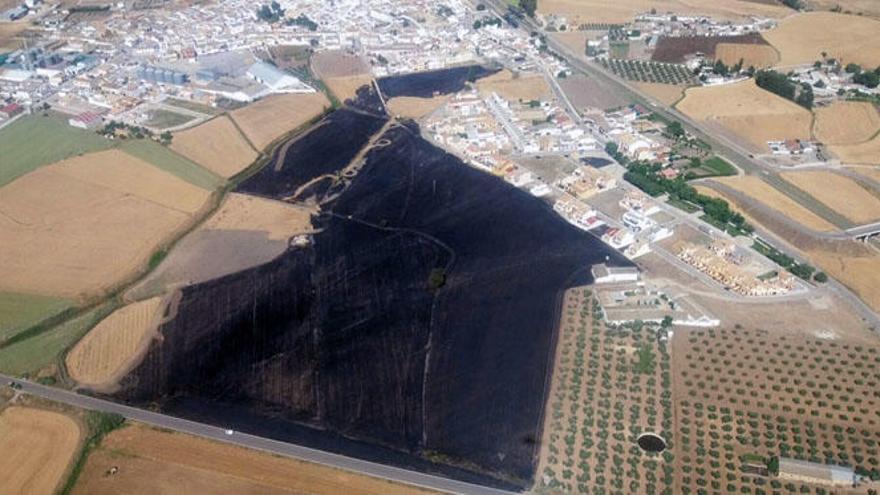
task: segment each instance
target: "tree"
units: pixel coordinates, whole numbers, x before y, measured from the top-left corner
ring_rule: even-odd
[[[853,82],[857,83],[872,89],[877,87],[880,83],[880,74],[876,71],[867,71],[856,74],[853,78]]]
[[[814,275],[813,279],[817,282],[822,283],[826,283],[828,280],[828,275],[823,272],[819,272]]]
[[[812,109],[814,100],[814,95],[811,86],[807,83],[803,83],[800,90],[795,102],[807,109]]]
[[[729,73],[729,68],[724,62],[720,60],[716,60],[713,66],[713,71],[717,74],[723,76],[727,76]]]
[[[845,66],[845,72],[853,74],[858,74],[862,72],[862,69],[860,65],[854,63],[850,63]]]
[[[537,5],[537,0],[520,0],[520,6],[525,12],[525,13],[531,17],[534,17],[536,11]]]
[[[681,123],[677,121],[674,121],[669,123],[666,127],[666,132],[671,136],[676,139],[682,139],[685,135],[685,131]]]

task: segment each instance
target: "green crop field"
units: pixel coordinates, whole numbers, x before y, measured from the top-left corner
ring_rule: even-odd
[[[70,300],[43,296],[4,292],[0,292],[0,343],[39,323],[60,313],[72,307],[74,303]]]
[[[696,171],[699,177],[722,176],[729,176],[736,175],[737,173],[736,169],[728,162],[716,156],[704,161],[703,161],[701,166]]]
[[[0,372],[17,376],[36,372],[52,364],[67,350],[84,336],[100,321],[112,312],[118,304],[114,302],[109,302],[82,314],[68,321],[26,339],[5,347],[0,347]]]
[[[41,166],[81,154],[107,149],[113,146],[113,142],[91,132],[71,127],[59,117],[52,116],[33,115],[22,118],[0,131],[0,150],[2,150],[2,167],[0,167],[0,187]]]
[[[132,155],[199,187],[209,190],[216,190],[225,182],[223,178],[185,158],[177,154],[165,147],[149,139],[130,139],[121,144],[120,149]]]

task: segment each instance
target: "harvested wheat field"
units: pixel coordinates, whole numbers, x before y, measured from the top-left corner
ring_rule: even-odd
[[[713,180],[729,186],[782,213],[804,226],[817,231],[829,231],[836,230],[835,226],[805,208],[795,201],[757,177],[753,176],[744,176],[740,177],[717,178]]]
[[[786,172],[781,174],[782,178],[808,193],[819,201],[856,224],[869,223],[880,220],[880,200],[869,191],[851,179],[828,171],[805,171],[803,172]]]
[[[23,44],[19,36],[29,25],[25,20],[20,22],[0,22],[0,52],[5,51],[13,51],[19,49]]]
[[[231,113],[231,117],[254,146],[259,150],[263,150],[272,142],[287,133],[306,123],[323,112],[330,104],[324,94],[319,92],[304,94],[287,94],[270,96]]]
[[[715,58],[722,61],[728,65],[736,65],[741,59],[743,62],[743,67],[747,68],[751,66],[758,68],[766,68],[775,65],[779,60],[779,54],[771,45],[751,44],[729,43],[719,43],[715,49]]]
[[[686,97],[676,105],[676,108],[692,118],[712,124],[716,124],[731,131],[749,144],[758,152],[768,152],[767,140],[799,139],[810,140],[811,134],[812,114],[801,106],[760,88],[751,79],[739,83],[715,86],[692,88],[686,91]]]
[[[656,99],[665,105],[671,106],[683,97],[686,86],[668,84],[644,82],[634,82],[628,82],[628,84]]]
[[[833,145],[829,148],[837,157],[842,162],[846,164],[857,164],[880,165],[880,135],[876,135],[873,139],[862,143],[849,145]]]
[[[321,79],[359,75],[369,75],[370,71],[370,66],[364,59],[357,55],[341,50],[329,50],[316,53],[311,59],[311,66],[314,71]]]
[[[405,118],[418,119],[430,114],[445,104],[448,100],[448,95],[440,95],[429,98],[411,97],[402,96],[389,99],[386,103],[387,108],[392,115],[399,116]]]
[[[268,262],[284,252],[289,246],[288,240],[295,235],[313,232],[311,217],[317,211],[313,208],[291,205],[283,202],[231,192],[217,211],[197,229],[183,238],[149,276],[126,294],[128,299],[141,299],[161,294],[170,289],[210,280]]]
[[[813,132],[816,139],[828,145],[858,144],[868,141],[880,130],[880,114],[872,104],[867,102],[845,101],[838,100],[828,106],[820,107],[815,109],[815,119]]]
[[[675,12],[679,14],[704,14],[723,19],[740,20],[753,16],[780,18],[790,14],[791,10],[778,5],[744,0],[728,0],[721,2],[714,0],[617,0],[613,2],[606,0],[543,0],[538,3],[538,12],[542,14],[557,14],[565,16],[572,27],[584,23],[624,23],[632,21],[637,14],[655,9],[659,12]]]
[[[842,255],[825,251],[815,250],[806,252],[809,259],[821,269],[857,293],[859,297],[875,311],[880,311],[880,265],[880,256],[873,254],[868,254],[858,257]]]
[[[193,128],[175,134],[171,147],[175,151],[204,167],[225,178],[229,178],[247,167],[256,160],[258,155],[227,116],[220,116]]]
[[[127,493],[209,493],[213,495],[267,494],[356,495],[384,495],[429,494],[434,492],[361,475],[182,434],[156,430],[142,425],[133,425],[110,433],[90,456],[72,493],[93,495]],[[113,466],[118,466],[118,472],[112,476],[105,476],[106,471]]]
[[[145,266],[148,259],[161,245],[190,223],[208,203],[210,193],[118,150],[110,150],[69,159],[36,170],[3,187],[0,197],[0,250],[5,254],[0,269],[0,291],[8,291],[79,298],[97,295],[119,284]]]
[[[547,99],[552,92],[541,74],[530,74],[526,75],[514,74],[508,70],[503,70],[486,78],[481,79],[476,83],[477,87],[482,93],[487,94],[494,92],[506,100],[515,101],[526,101]]]
[[[13,406],[0,412],[0,481],[0,492],[10,494],[22,494],[35,495],[55,493],[72,460],[80,444],[81,429],[75,420],[63,414],[32,408]]]
[[[880,182],[880,167],[862,166],[857,167],[846,167],[847,169],[856,173],[862,176],[875,181]]]
[[[880,3],[876,0],[807,0],[807,4],[815,10],[830,10],[839,8],[845,13],[859,14],[876,18],[880,17]]]
[[[810,12],[795,15],[781,21],[776,28],[763,33],[764,38],[780,52],[781,58],[777,66],[786,67],[811,64],[822,59],[822,52],[826,52],[828,57],[840,60],[843,64],[854,63],[873,68],[880,65],[880,39],[877,35],[880,30],[880,21],[864,17],[826,12]]]
[[[373,79],[371,75],[367,74],[337,77],[323,79],[324,83],[328,88],[340,101],[344,102],[355,97],[358,89],[365,85],[371,84]]]
[[[96,390],[110,392],[115,384],[140,360],[148,348],[150,341],[158,335],[157,329],[161,323],[166,308],[165,299],[161,297],[155,297],[150,299],[125,306],[115,311],[97,325],[71,349],[65,360],[65,365],[70,376],[80,385]]]

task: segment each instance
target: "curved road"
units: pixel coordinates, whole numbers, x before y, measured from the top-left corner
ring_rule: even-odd
[[[387,480],[447,493],[474,495],[510,495],[516,493],[376,463],[257,436],[236,432],[231,435],[223,428],[178,418],[72,392],[42,385],[0,374],[3,386],[14,383],[21,387],[20,392],[83,409],[118,414],[128,419],[175,431],[293,458]]]

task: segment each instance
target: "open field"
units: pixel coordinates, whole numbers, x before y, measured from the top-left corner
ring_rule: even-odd
[[[171,151],[164,146],[149,139],[130,139],[125,141],[120,145],[120,149],[160,169],[170,173],[202,189],[211,190],[217,189],[226,181],[212,171],[197,164]]]
[[[352,98],[356,95],[356,92],[361,86],[372,83],[372,76],[368,74],[360,74],[362,75],[345,76],[322,79],[324,83],[333,94],[342,102]]]
[[[208,115],[215,115],[221,111],[217,108],[206,105],[195,101],[172,98],[167,98],[162,102],[167,105]]]
[[[555,39],[579,56],[584,57],[586,53],[586,41],[591,38],[589,32],[583,31],[562,31],[558,32],[549,33],[550,37]]]
[[[220,116],[193,128],[175,134],[171,146],[173,150],[221,176],[228,178],[241,171],[255,161],[258,155],[227,116]]]
[[[636,446],[637,436],[647,432],[657,433],[672,445],[672,405],[668,396],[671,392],[669,355],[664,343],[658,341],[655,327],[639,325],[616,329],[607,328],[601,320],[601,310],[588,289],[570,289],[565,298],[552,382],[545,418],[544,436],[537,475],[536,493],[616,493],[626,486],[624,493],[658,493],[672,488],[674,456],[670,453],[647,453]]]
[[[0,53],[9,51],[13,51],[21,48],[22,44],[21,40],[16,37],[30,25],[27,21],[20,21],[18,22],[0,22]],[[10,7],[0,8],[0,12],[4,12],[10,8],[11,8],[19,4],[15,1]]]
[[[393,115],[400,116],[405,118],[418,119],[430,114],[443,105],[448,101],[448,95],[440,95],[429,98],[411,97],[403,96],[391,98],[386,103],[389,112]]]
[[[108,303],[87,312],[77,317],[29,338],[0,349],[0,371],[7,374],[16,375],[33,374],[41,370],[53,368],[56,361],[66,350],[85,335],[90,329],[114,309],[113,303]]]
[[[629,82],[630,85],[656,99],[665,105],[671,106],[681,99],[687,86],[645,82]]]
[[[328,50],[318,52],[312,56],[311,61],[312,68],[317,76],[323,79],[369,74],[370,70],[369,64],[359,56],[347,52],[343,50]]]
[[[831,10],[839,7],[843,13],[861,14],[876,18],[880,17],[880,4],[875,0],[807,0],[806,3],[815,10]]]
[[[756,68],[766,68],[775,65],[779,60],[779,55],[775,49],[771,46],[766,44],[749,44],[727,43],[718,43],[715,48],[715,59],[723,61],[726,65],[735,65],[742,59],[744,69],[752,66]]]
[[[870,223],[880,219],[880,199],[851,179],[828,171],[805,171],[803,172],[787,172],[781,174],[782,178],[790,182],[856,224]]]
[[[278,138],[304,124],[313,118],[321,114],[330,104],[325,95],[319,92],[305,94],[294,94],[272,95],[232,112],[231,117],[250,141],[258,150],[262,150]]]
[[[3,165],[0,169],[0,187],[40,166],[85,153],[111,148],[114,143],[91,132],[81,130],[70,126],[59,118],[39,115],[24,116],[11,125],[0,130],[0,147],[3,151]]]
[[[4,261],[0,268],[0,290],[82,298],[102,293],[131,276],[143,267],[154,251],[176,232],[186,227],[208,203],[209,192],[198,188],[119,150],[111,150],[66,160],[37,170],[5,186],[0,197],[0,249],[4,254]]]
[[[880,65],[880,39],[876,35],[880,30],[880,21],[864,17],[824,12],[800,13],[781,21],[777,27],[762,34],[780,52],[781,56],[778,66],[785,67],[809,64],[822,59],[822,52],[826,52],[828,57],[837,59],[844,64],[854,63],[873,68]]]
[[[288,240],[295,235],[313,231],[310,219],[315,210],[278,201],[231,192],[219,209],[197,229],[184,237],[149,276],[126,294],[128,299],[140,299],[164,293],[169,289],[213,279],[267,262],[282,254],[289,246]]]
[[[428,494],[433,492],[304,462],[186,435],[156,430],[142,425],[134,425],[111,432],[90,456],[73,493],[93,495],[127,493],[209,493],[214,495],[263,494],[267,495],[286,494],[335,495],[341,493],[349,495],[385,495]],[[106,471],[113,466],[118,466],[118,472],[112,476],[105,476]]]
[[[773,140],[796,139],[810,140],[811,134],[812,115],[809,111],[798,105],[774,94],[757,87],[752,79],[738,83],[719,86],[692,88],[686,91],[686,97],[676,105],[677,109],[694,119],[719,125],[731,131],[752,146],[755,150],[764,152],[768,150],[767,141]]]
[[[621,107],[632,102],[620,95],[616,92],[601,84],[595,78],[580,74],[575,74],[564,79],[557,81],[573,105],[580,111],[587,108],[599,108],[605,110]]]
[[[834,145],[830,147],[831,151],[845,164],[859,164],[880,165],[880,134],[872,139],[863,143],[848,145]]]
[[[724,19],[741,20],[751,15],[778,18],[791,14],[791,10],[780,6],[742,0],[732,0],[721,2],[710,0],[618,0],[612,3],[605,0],[544,0],[538,3],[538,11],[542,14],[555,14],[564,15],[573,27],[581,23],[623,23],[632,21],[636,14],[647,12],[654,8],[659,12],[671,11],[681,14],[701,13]]]
[[[720,59],[717,51],[718,45],[724,45],[737,47],[765,47],[775,54],[773,49],[759,33],[752,33],[743,35],[715,36],[665,36],[660,38],[652,55],[651,60],[669,63],[684,63],[687,59],[695,54],[700,53],[711,60]],[[739,58],[729,63],[734,64],[738,62]],[[748,53],[746,49],[742,49],[742,54]]]
[[[828,145],[841,145],[862,143],[868,141],[880,131],[880,115],[874,105],[867,102],[845,101],[836,101],[830,105],[814,109],[815,117],[813,132],[816,139]]]
[[[501,97],[511,101],[523,101],[540,100],[548,98],[553,93],[542,75],[538,74],[521,75],[512,73],[508,70],[504,70],[479,80],[476,84],[477,88],[485,94],[498,93]]]
[[[61,313],[73,306],[73,301],[66,299],[19,293],[1,292],[0,297],[0,344],[6,340],[46,319]]]
[[[880,255],[873,253],[867,253],[862,256],[853,256],[820,250],[809,250],[805,253],[814,263],[827,273],[851,289],[867,304],[875,311],[880,311],[880,274]]]
[[[79,385],[98,390],[109,390],[146,351],[150,341],[157,336],[157,329],[162,320],[166,306],[162,297],[156,297],[122,307],[103,320],[72,348],[66,357],[65,364],[69,374]]]
[[[880,439],[880,393],[876,388],[880,375],[880,347],[874,335],[870,343],[849,341],[831,333],[816,336],[798,334],[798,329],[766,328],[676,330],[672,341],[674,394],[677,440],[676,494],[696,494],[703,490],[727,493],[820,493],[818,487],[747,472],[743,456],[751,455],[759,459],[780,456],[820,462],[854,466],[870,470],[879,468],[878,443]]]
[[[864,177],[880,182],[880,167],[862,166],[857,167],[846,167],[851,171],[855,172]]]
[[[143,125],[160,130],[180,126],[194,120],[192,116],[170,111],[163,109],[158,109],[150,112],[149,118],[143,123]]]
[[[63,414],[33,408],[17,407],[9,407],[0,413],[0,459],[0,477],[3,493],[37,495],[44,494],[49,495],[55,493],[76,452],[82,435],[80,427],[75,420]]]
[[[754,176],[719,178],[713,180],[727,185],[784,214],[796,222],[816,231],[827,231],[836,230],[835,226],[802,206],[798,203],[759,178]]]

